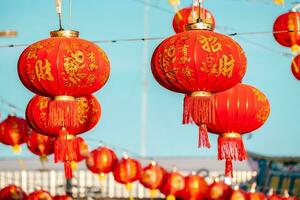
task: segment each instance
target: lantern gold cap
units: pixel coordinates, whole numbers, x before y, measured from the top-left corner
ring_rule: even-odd
[[[50,34],[51,37],[72,37],[74,38],[79,37],[79,33],[78,31],[70,30],[54,30],[56,31],[51,31]]]
[[[196,22],[189,24],[186,25],[187,30],[204,30],[213,31],[213,24],[205,22],[202,19],[198,19],[197,22]]]

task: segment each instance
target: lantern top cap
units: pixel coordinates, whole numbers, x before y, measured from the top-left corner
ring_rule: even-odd
[[[64,37],[75,38],[79,37],[79,33],[78,31],[70,30],[54,30],[56,31],[51,31],[50,34],[51,37]]]
[[[197,22],[189,24],[186,25],[187,30],[204,30],[213,31],[213,24],[209,23],[206,22],[201,19],[197,19]]]

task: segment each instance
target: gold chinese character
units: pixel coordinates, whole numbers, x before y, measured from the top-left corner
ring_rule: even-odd
[[[202,47],[202,49],[208,52],[216,52],[222,50],[222,45],[219,41],[218,43],[218,38],[216,37],[210,36],[208,37],[204,36],[200,36],[199,42],[201,43]]]
[[[179,61],[181,64],[185,64],[190,62],[191,58],[190,58],[186,55],[188,55],[188,49],[189,45],[184,45],[180,48],[179,48],[181,51],[183,55],[180,59],[179,57]]]
[[[27,55],[27,59],[33,58],[37,59],[37,56],[36,51],[29,51]]]
[[[54,78],[51,72],[51,65],[48,60],[49,59],[45,59],[45,63],[43,66],[43,61],[41,60],[37,60],[36,64],[35,65],[35,72],[36,76],[39,81],[42,79],[43,80],[53,81],[54,79]]]
[[[228,78],[232,76],[234,65],[235,61],[232,55],[229,56],[229,59],[227,55],[223,55],[219,61],[218,74],[219,75],[227,76]]]

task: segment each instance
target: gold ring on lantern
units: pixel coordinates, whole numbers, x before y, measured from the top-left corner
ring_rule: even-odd
[[[59,96],[55,96],[54,99],[54,100],[65,101],[73,101],[76,99],[72,96],[63,95]]]
[[[186,29],[189,30],[204,30],[213,31],[213,24],[205,22],[202,19],[198,19],[197,22],[189,24],[186,25]]]
[[[67,140],[71,140],[75,138],[75,136],[70,134],[67,134]]]
[[[189,95],[193,97],[202,96],[212,96],[212,93],[204,91],[195,91],[197,92],[193,92]]]
[[[51,31],[50,34],[51,37],[64,37],[75,38],[79,37],[79,33],[78,31],[70,30],[54,30],[56,31]]]
[[[238,133],[232,132],[228,133],[225,133],[221,135],[221,137],[230,138],[239,138],[242,136]]]

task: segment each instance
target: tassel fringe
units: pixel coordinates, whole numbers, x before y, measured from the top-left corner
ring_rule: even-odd
[[[199,131],[198,146],[199,148],[202,147],[210,148],[211,146],[209,141],[208,134],[207,126],[205,124],[201,124],[200,126],[199,124]]]
[[[233,167],[232,160],[228,159],[226,159],[225,166],[225,176],[228,177],[233,177]]]
[[[247,159],[247,153],[244,147],[243,141],[241,137],[240,136],[236,137],[230,137],[222,136],[222,135],[218,137],[218,159],[221,160],[228,159],[233,160],[237,160],[242,161]]]

